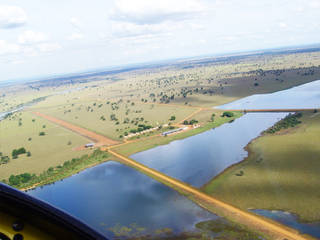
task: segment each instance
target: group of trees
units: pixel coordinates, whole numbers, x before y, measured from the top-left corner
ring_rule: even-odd
[[[151,129],[152,127],[151,125],[139,124],[137,129],[130,129],[130,131],[128,132],[132,133],[136,133],[141,132],[145,130]],[[124,133],[126,137],[128,134],[127,132]]]
[[[302,122],[298,119],[302,117],[302,113],[297,113],[295,114],[290,114],[286,117],[267,130],[266,131],[266,132],[271,134],[279,131],[282,129],[286,129],[290,127],[294,127]]]
[[[13,159],[17,159],[19,155],[24,154],[26,153],[28,158],[29,157],[31,156],[31,152],[29,151],[25,151],[27,150],[23,147],[22,147],[18,149],[14,149],[12,152],[12,157]]]
[[[198,120],[193,119],[189,121],[186,120],[182,123],[185,125],[193,125],[198,123]]]
[[[35,176],[34,174],[32,175],[29,173],[22,173],[24,174],[15,175],[11,175],[9,178],[9,184],[13,186],[15,186],[19,185],[23,183],[27,183],[29,181]]]
[[[17,155],[24,154],[26,153],[26,149],[24,147],[20,147],[22,148],[12,150],[12,156],[13,158],[17,158],[19,156]]]

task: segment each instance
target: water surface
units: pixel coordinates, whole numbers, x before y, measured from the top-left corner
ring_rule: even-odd
[[[256,209],[252,211],[258,214],[272,219],[290,227],[294,228],[298,230],[302,233],[308,234],[318,238],[320,238],[320,222],[310,223],[302,223],[298,221],[298,217],[295,215],[288,212],[281,211],[277,211],[273,210],[274,211],[266,210]]]
[[[222,109],[286,109],[309,108],[320,108],[320,79],[309,83],[294,87],[289,89],[268,94],[258,94],[243,98],[239,100],[217,107],[217,108]]]
[[[287,113],[248,113],[232,122],[233,123],[227,123],[219,127],[191,137],[182,140],[174,141],[166,145],[161,146],[142,152],[131,155],[133,159],[152,168],[197,187],[201,186],[230,166],[243,160],[248,154],[244,147],[253,139],[259,136],[261,132],[265,130],[287,115]]]
[[[77,217],[110,238],[115,236],[109,228],[116,226],[128,226],[134,222],[140,227],[146,228],[143,234],[150,233],[158,229],[167,228],[172,229],[175,233],[179,233],[185,230],[195,230],[194,225],[198,222],[217,218],[218,217],[206,211],[168,187],[148,177],[133,169],[115,162],[107,162],[89,169],[52,185],[45,186],[28,192],[31,195],[48,202],[53,205],[60,208]]]

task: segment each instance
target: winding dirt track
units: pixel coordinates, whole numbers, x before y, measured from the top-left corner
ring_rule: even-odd
[[[98,134],[59,119],[37,112],[36,115],[44,118],[52,122],[62,126],[90,139],[97,142],[101,146],[108,146],[102,148],[119,159],[125,164],[139,170],[163,183],[167,183],[177,189],[179,189],[188,194],[190,194],[196,198],[201,200],[223,211],[228,216],[232,216],[233,220],[248,226],[249,228],[258,230],[270,236],[274,239],[281,240],[306,240],[315,239],[308,236],[302,235],[297,231],[273,221],[256,215],[246,211],[237,208],[221,201],[211,196],[206,194],[195,188],[183,182],[168,176],[120,154],[111,149],[128,143],[116,144],[119,143]]]
[[[39,112],[34,112],[35,115],[39,116],[48,120],[63,127],[72,131],[85,137],[90,139],[96,143],[96,146],[101,146],[108,145],[106,146],[117,144],[120,142],[113,140],[101,135],[86,129],[72,124],[56,118],[44,114]]]

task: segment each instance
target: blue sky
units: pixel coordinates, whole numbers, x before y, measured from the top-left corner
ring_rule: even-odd
[[[51,0],[0,0],[0,81],[27,78],[80,71],[98,68],[132,63],[145,62],[166,59],[236,51],[242,51],[294,45],[320,43],[320,0],[205,0]]]

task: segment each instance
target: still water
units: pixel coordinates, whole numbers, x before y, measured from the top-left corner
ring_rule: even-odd
[[[139,234],[153,234],[156,229],[169,228],[176,233],[193,230],[195,223],[218,217],[204,210],[169,188],[142,174],[132,169],[115,162],[108,162],[92,168],[57,183],[30,191],[30,194],[46,201],[74,215],[100,231],[110,238],[114,237],[114,233],[110,228],[117,226],[129,226],[134,222],[139,228]],[[237,163],[247,157],[247,152],[243,149],[250,141],[259,136],[261,132],[265,130],[284,117],[287,113],[249,113],[231,123],[225,124],[215,129],[185,139],[172,142],[167,145],[157,147],[131,156],[134,159],[144,164],[195,186],[199,187],[231,165]],[[222,106],[225,109],[283,108],[320,108],[320,80],[294,88],[272,94],[256,95]],[[255,210],[256,213],[269,217],[309,234],[319,237],[319,224],[300,224],[295,217],[281,212],[275,215],[273,211]]]
[[[320,222],[310,223],[302,223],[298,221],[298,217],[288,212],[281,211],[277,211],[273,210],[274,211],[257,209],[252,211],[258,214],[272,219],[288,226],[296,229],[300,231],[299,232],[311,235],[315,237],[320,238]]]
[[[89,169],[52,185],[45,186],[28,192],[31,195],[60,208],[77,217],[110,238],[114,238],[114,233],[109,229],[116,226],[127,226],[131,228],[139,229],[139,234],[153,234],[155,230],[166,228],[172,229],[174,233],[179,233],[185,230],[191,231],[195,230],[194,225],[198,222],[217,218],[218,217],[204,210],[186,198],[180,195],[168,187],[128,167],[115,162],[107,162]],[[135,223],[138,228],[129,225]],[[129,236],[135,234],[133,229]],[[142,232],[141,228],[146,228]]]
[[[143,152],[137,153],[130,157],[135,160],[168,175],[188,183],[196,187],[199,187],[206,183],[212,178],[220,173],[225,169],[231,165],[242,161],[248,154],[244,148],[251,140],[259,136],[261,132],[265,130],[287,115],[286,113],[249,113],[231,123],[225,124],[219,127],[185,139],[171,142],[167,145],[160,146]]]
[[[258,94],[243,98],[239,100],[217,107],[217,108],[222,109],[286,109],[309,108],[320,108],[320,80],[312,82],[295,87],[289,89],[268,94]]]

